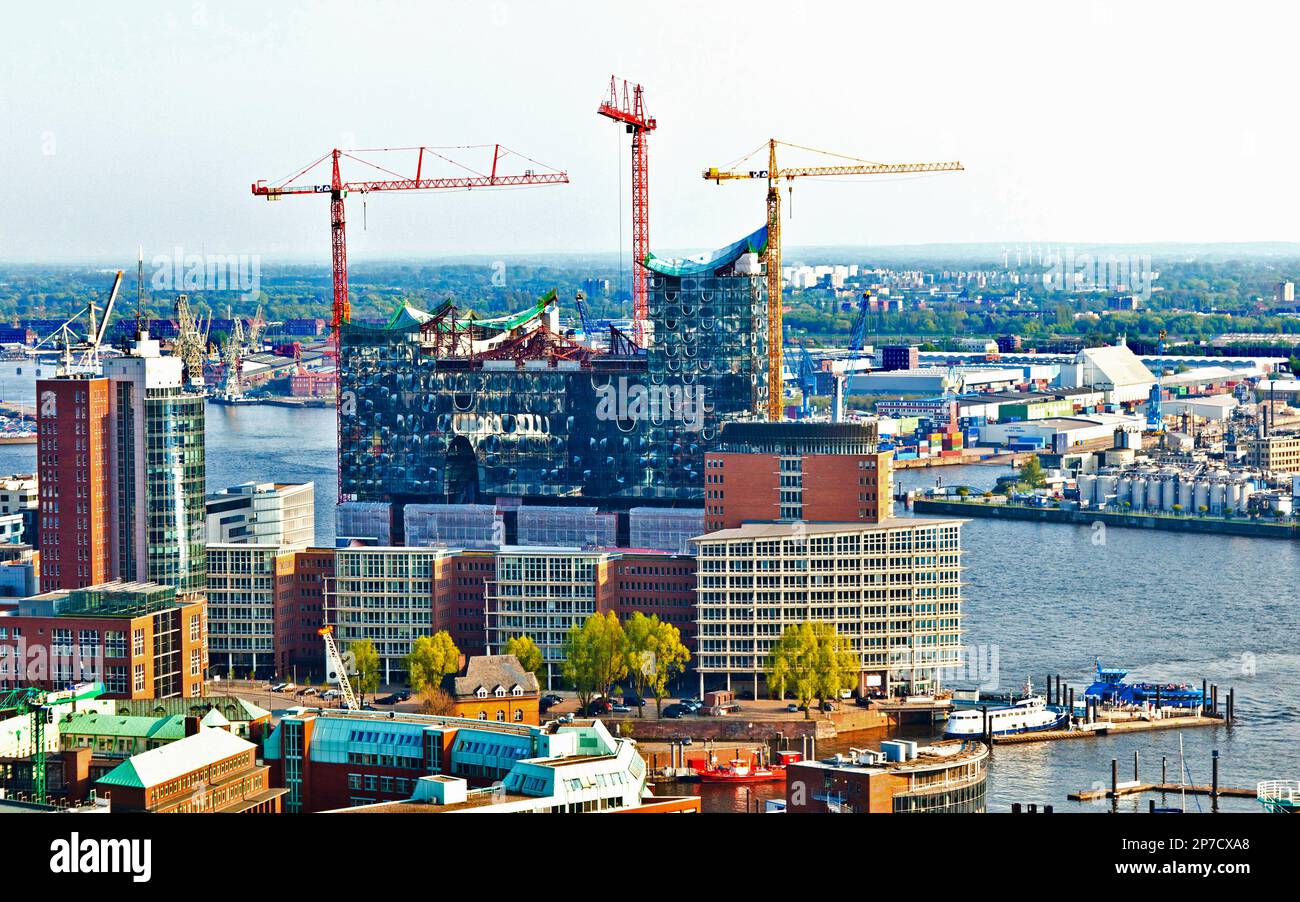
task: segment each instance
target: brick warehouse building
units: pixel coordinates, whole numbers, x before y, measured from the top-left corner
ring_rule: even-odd
[[[719,449],[705,455],[705,528],[711,530],[736,528],[746,521],[789,520],[840,522],[878,522],[892,517],[892,452],[878,450],[875,424],[804,422],[735,422],[724,425]]]
[[[118,581],[71,591],[59,590],[19,601],[17,608],[0,612],[0,688],[28,686],[52,690],[83,679],[104,683],[106,699],[140,699],[202,696],[207,663],[205,603],[201,596],[177,597],[171,586]]]

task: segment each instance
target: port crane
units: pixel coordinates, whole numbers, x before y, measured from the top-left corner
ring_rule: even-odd
[[[334,627],[327,624],[318,629],[318,633],[323,639],[326,647],[328,668],[337,676],[339,688],[343,698],[343,704],[347,710],[359,710],[360,705],[347,673],[347,669],[334,638]]]
[[[67,375],[75,369],[85,372],[94,370],[99,365],[99,354],[123,279],[123,270],[117,270],[106,302],[101,314],[93,298],[75,314],[64,322],[53,332],[35,344],[34,349],[38,349],[53,339],[62,343],[63,355],[58,371],[60,375]],[[84,339],[76,336],[71,326],[84,315],[88,316],[88,329]],[[74,365],[73,358],[74,353],[81,354],[79,359]]]
[[[46,728],[54,723],[55,704],[70,703],[99,697],[104,690],[101,684],[90,683],[77,686],[70,692],[61,692],[56,695],[35,687],[23,687],[0,692],[0,712],[9,712],[11,716],[27,716],[29,720],[28,740],[32,749],[32,794],[35,802],[46,805],[48,798],[46,772],[48,753],[46,738]],[[19,730],[15,737],[21,746],[23,740]]]
[[[893,174],[917,174],[964,170],[961,162],[886,163],[874,162],[770,139],[764,145],[769,153],[767,169],[742,170],[737,167],[761,151],[762,147],[756,149],[728,168],[712,167],[703,171],[703,177],[718,184],[725,180],[746,179],[761,179],[767,182],[766,208],[768,229],[768,240],[765,255],[767,270],[768,419],[775,421],[781,418],[783,380],[781,238],[781,207],[780,186],[783,181],[792,189],[796,178],[836,176],[842,177]],[[777,146],[822,154],[848,161],[837,165],[778,167]]]
[[[632,229],[633,263],[632,271],[634,338],[637,344],[644,346],[644,324],[648,316],[648,299],[646,273],[644,263],[649,252],[648,136],[657,126],[657,120],[646,113],[643,87],[639,84],[631,85],[625,79],[620,86],[616,76],[611,76],[608,94],[597,109],[597,113],[625,126],[626,132],[632,135]]]

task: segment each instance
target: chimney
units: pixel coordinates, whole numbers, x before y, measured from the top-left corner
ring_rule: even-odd
[[[195,716],[186,716],[184,722],[185,729],[184,732],[185,737],[196,735],[200,730],[200,719]]]

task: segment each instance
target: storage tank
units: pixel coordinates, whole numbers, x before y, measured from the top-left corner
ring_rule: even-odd
[[[1147,480],[1142,476],[1138,475],[1131,478],[1131,505],[1133,509],[1138,510],[1145,507]]]
[[[1146,507],[1151,510],[1156,510],[1160,509],[1162,498],[1162,486],[1159,477],[1151,477],[1147,483],[1147,500]]]
[[[1211,514],[1222,514],[1226,498],[1226,485],[1222,482],[1216,482],[1211,485],[1209,506]]]
[[[1202,507],[1208,508],[1210,488],[1209,483],[1205,481],[1199,481],[1195,484],[1193,505],[1192,508],[1193,512],[1199,512]]]
[[[1111,473],[1106,475],[1102,475],[1097,478],[1097,485],[1096,492],[1098,499],[1102,499],[1117,492],[1118,478]]]
[[[1126,475],[1119,478],[1117,482],[1116,492],[1117,496],[1117,504],[1122,507],[1124,503],[1131,501],[1132,493],[1132,478]]]
[[[1099,498],[1104,499],[1104,494],[1099,496],[1097,492],[1098,479],[1095,475],[1089,474],[1081,474],[1077,481],[1079,498],[1081,502],[1094,502]]]
[[[1161,486],[1162,492],[1161,506],[1164,511],[1172,511],[1177,502],[1177,484],[1176,477],[1172,475],[1168,475],[1163,478]]]
[[[1253,485],[1249,482],[1244,482],[1241,487],[1239,511],[1244,512],[1248,510],[1254,491]]]
[[[1240,509],[1241,488],[1241,484],[1240,480],[1235,480],[1227,485],[1227,493],[1225,501],[1225,511],[1236,511]]]

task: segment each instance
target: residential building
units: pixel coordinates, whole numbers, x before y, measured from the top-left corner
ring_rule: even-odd
[[[455,716],[469,719],[490,720],[501,723],[540,724],[539,702],[540,694],[539,684],[536,676],[522,667],[514,655],[499,654],[470,657],[459,673],[445,677],[443,687],[455,701]]]
[[[857,694],[925,693],[939,686],[939,669],[960,664],[961,612],[961,572],[960,519],[894,519],[873,524],[802,522],[751,523],[699,537],[696,671],[699,675],[701,698],[707,683],[751,681],[756,698],[769,653],[786,628],[810,621],[832,624],[861,661]]]
[[[725,424],[719,449],[705,455],[705,528],[711,530],[734,528],[749,520],[806,520],[878,522],[892,517],[892,451],[878,451],[875,423],[755,422]]]
[[[286,790],[271,787],[269,766],[256,764],[257,746],[219,727],[197,727],[197,731],[184,738],[132,756],[95,782],[96,793],[108,797],[115,811],[194,814],[205,813],[279,813]]]
[[[39,543],[42,550],[41,590],[72,589],[107,582],[116,574],[112,564],[111,449],[110,384],[108,379],[77,376],[37,381],[38,419],[37,477],[39,484]]]
[[[205,504],[207,528],[207,541],[211,544],[258,544],[297,548],[305,548],[315,542],[314,483],[263,483],[247,482],[207,495]]]
[[[103,682],[105,698],[140,699],[202,696],[207,665],[207,631],[204,599],[198,595],[179,597],[171,586],[117,581],[76,590],[59,590],[20,600],[15,609],[0,611],[0,689],[27,686],[54,690],[75,681]]]
[[[111,388],[110,413],[112,424],[110,504],[116,522],[112,531],[114,575],[120,579],[157,582],[175,587],[179,594],[203,589],[205,584],[204,511],[205,469],[204,395],[184,383],[182,359],[162,356],[159,343],[143,331],[125,356],[106,359],[102,368]]]

